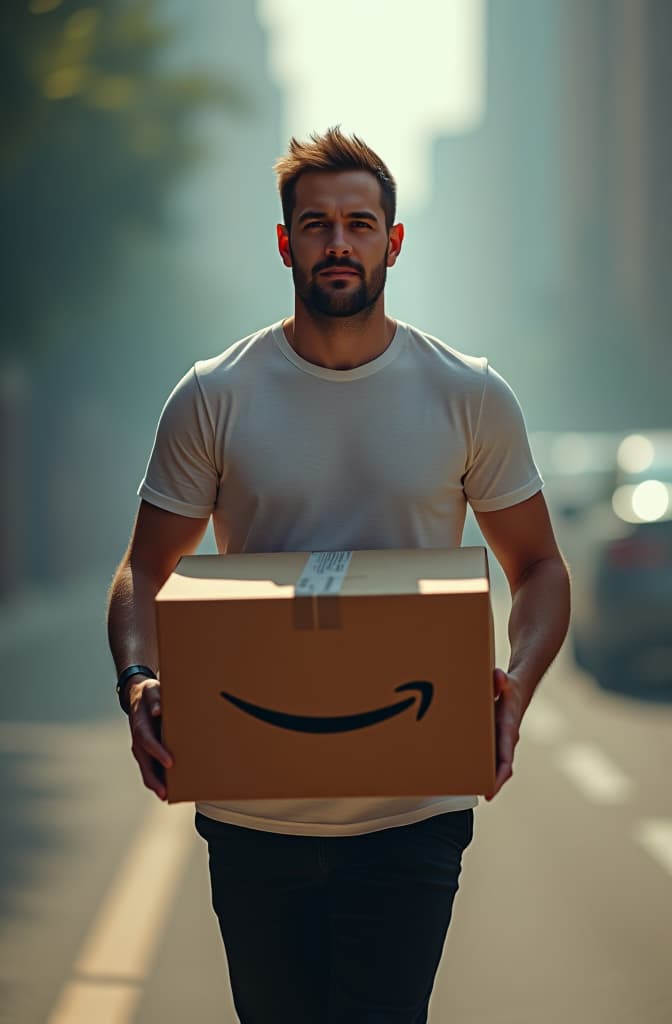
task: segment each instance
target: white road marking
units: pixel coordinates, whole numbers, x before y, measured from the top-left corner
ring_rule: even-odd
[[[65,986],[47,1024],[129,1024],[141,995],[141,983],[147,975],[187,854],[196,837],[192,826],[193,805],[185,804],[169,807],[157,803],[151,810],[126,854],[98,912],[73,968],[73,976]]]
[[[132,1020],[141,992],[139,985],[100,984],[95,982],[71,981],[65,987],[56,1008],[48,1019],[48,1024],[56,1021],[60,1024],[124,1024]]]
[[[539,743],[552,743],[562,737],[567,732],[567,721],[565,717],[555,705],[546,698],[534,697],[524,716],[521,728],[521,734]]]
[[[557,761],[561,770],[576,786],[584,796],[592,802],[603,804],[618,804],[628,799],[634,789],[634,784],[611,759],[597,747],[587,743],[571,743],[562,747],[558,753]]]
[[[639,844],[672,876],[672,820],[658,819],[648,819],[638,823],[635,832],[635,837]]]

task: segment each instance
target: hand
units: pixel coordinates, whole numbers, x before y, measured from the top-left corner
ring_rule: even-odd
[[[159,742],[161,708],[160,685],[157,679],[145,678],[137,682],[131,682],[129,689],[129,721],[132,738],[131,750],[139,766],[145,786],[154,792],[162,800],[166,800],[167,792],[162,776],[163,769],[171,767],[173,763],[171,755]]]
[[[494,789],[484,797],[488,801],[492,800],[513,773],[513,762],[514,750],[519,738],[519,732],[523,711],[522,704],[514,676],[496,667],[494,674],[496,749],[497,763]]]

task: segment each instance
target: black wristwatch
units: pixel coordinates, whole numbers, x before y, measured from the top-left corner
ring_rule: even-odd
[[[135,664],[128,667],[121,672],[118,677],[116,686],[116,690],[120,706],[125,713],[129,714],[129,707],[126,698],[126,684],[133,676],[141,674],[151,678],[156,678],[156,674],[154,670],[145,665]]]

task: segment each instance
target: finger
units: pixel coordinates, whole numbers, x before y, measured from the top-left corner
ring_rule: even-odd
[[[514,750],[518,740],[518,731],[511,725],[506,725],[502,726],[498,732],[498,763],[508,763],[512,765]]]
[[[493,682],[495,697],[495,702],[499,699],[501,695],[507,691],[509,684],[507,675],[503,670],[496,668],[493,674]]]
[[[171,754],[159,741],[155,733],[155,722],[147,718],[146,714],[138,711],[135,716],[132,724],[133,746],[144,751],[151,757],[159,761],[164,768],[172,768],[173,762]]]
[[[159,777],[156,770],[154,761],[145,751],[133,749],[134,755],[139,765],[143,781],[145,786],[152,791],[164,802],[167,797],[167,790],[163,779]]]
[[[498,767],[493,788],[490,792],[484,795],[485,800],[489,802],[493,799],[512,775],[513,773],[512,763],[501,763]]]
[[[490,800],[497,794],[504,784],[513,775],[513,759],[515,747],[517,743],[519,735],[518,729],[514,722],[507,722],[503,714],[498,714],[497,719],[497,747],[496,752],[497,764],[495,782],[493,789],[489,794],[485,794],[485,799]]]

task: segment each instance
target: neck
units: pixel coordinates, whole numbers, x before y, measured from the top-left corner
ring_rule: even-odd
[[[297,296],[293,316],[284,321],[283,328],[288,341],[299,355],[308,362],[331,369],[351,369],[370,362],[382,354],[389,345],[396,330],[396,321],[385,314],[382,294],[372,308],[352,317],[332,317],[311,312]]]

